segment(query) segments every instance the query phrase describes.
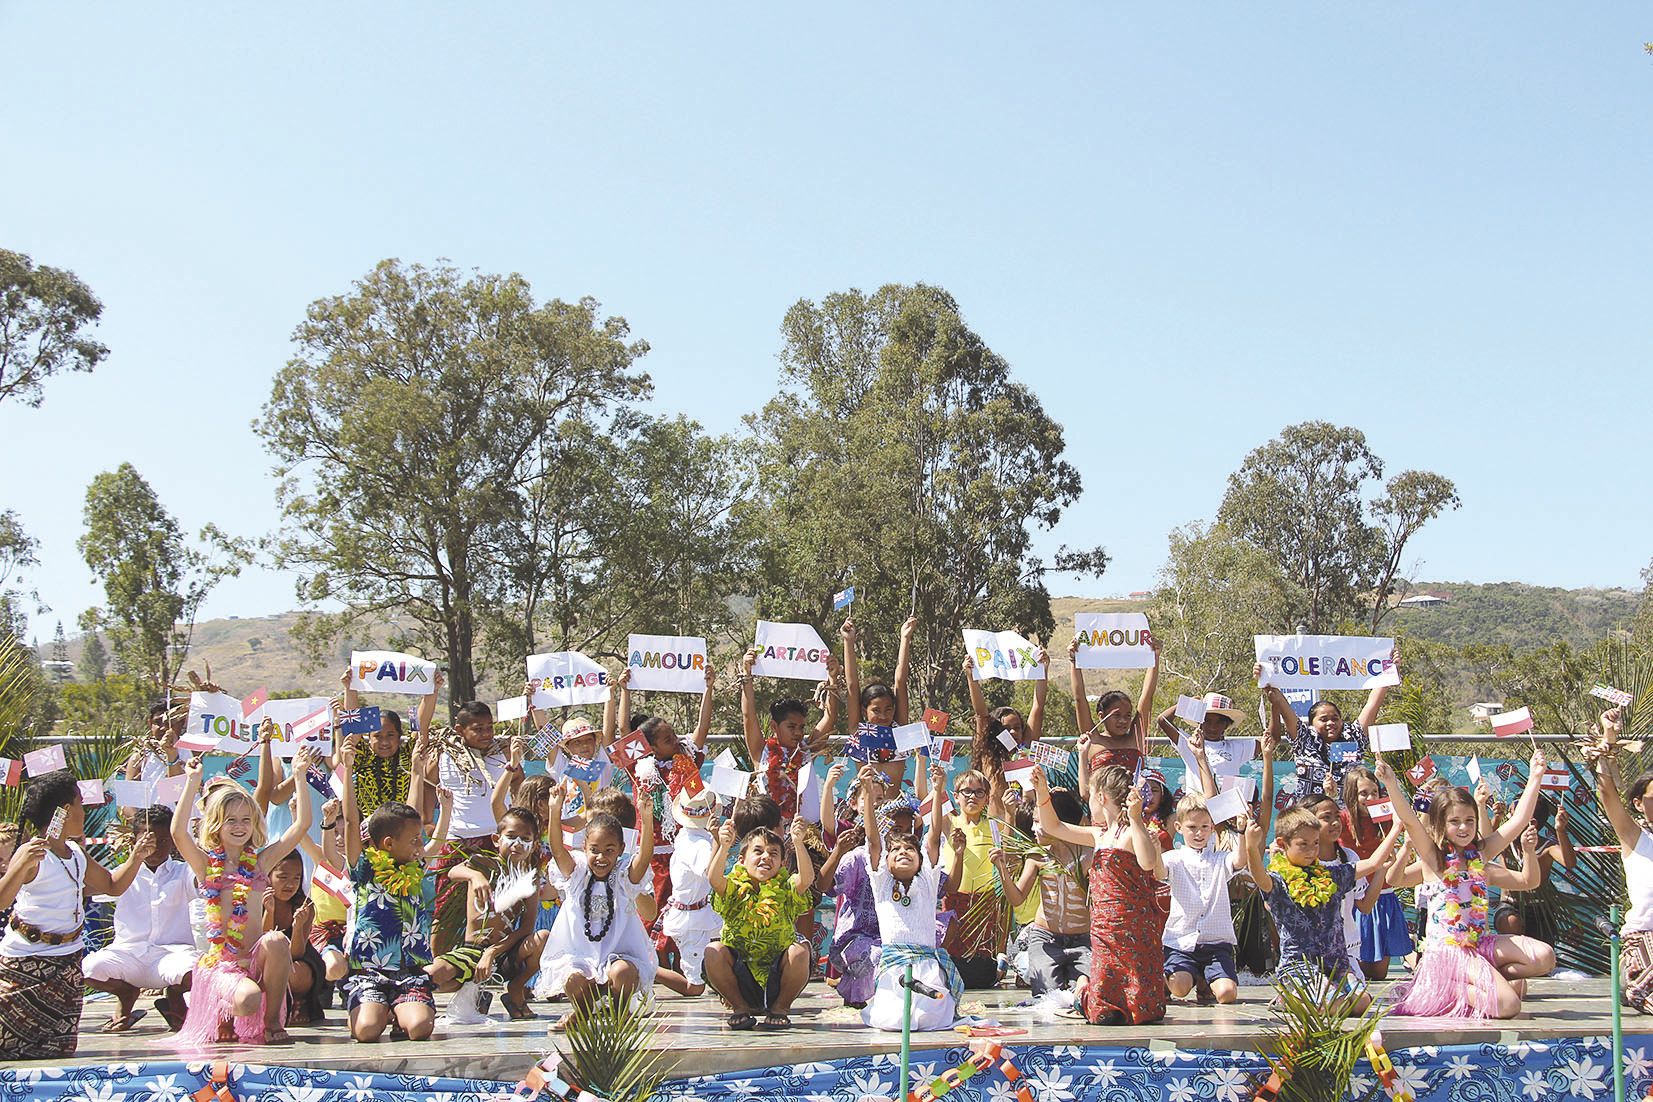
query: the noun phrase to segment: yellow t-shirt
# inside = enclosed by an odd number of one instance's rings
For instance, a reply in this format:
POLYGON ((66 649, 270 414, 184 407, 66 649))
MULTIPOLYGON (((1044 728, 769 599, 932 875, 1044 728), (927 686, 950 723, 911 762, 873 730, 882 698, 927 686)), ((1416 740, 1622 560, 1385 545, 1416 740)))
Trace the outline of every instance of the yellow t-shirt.
POLYGON ((962 857, 959 891, 973 893, 992 890, 995 880, 995 868, 991 856, 996 845, 995 830, 992 820, 984 814, 978 822, 971 824, 961 815, 952 816, 952 827, 963 830, 966 836, 966 844, 962 857))

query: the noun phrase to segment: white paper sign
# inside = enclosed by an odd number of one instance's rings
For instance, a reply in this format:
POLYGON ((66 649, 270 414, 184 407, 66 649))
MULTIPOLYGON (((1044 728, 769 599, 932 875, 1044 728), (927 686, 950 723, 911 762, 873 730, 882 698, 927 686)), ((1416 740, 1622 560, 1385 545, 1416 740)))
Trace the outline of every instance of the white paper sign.
POLYGON ((759 620, 756 627, 754 648, 758 652, 751 672, 756 676, 793 679, 818 682, 827 677, 826 659, 830 652, 814 627, 808 624, 776 623, 759 620))
POLYGON ((1191 723, 1198 724, 1203 723, 1208 711, 1208 707, 1203 698, 1195 698, 1183 695, 1179 695, 1176 705, 1175 715, 1191 723))
POLYGON ((1372 725, 1368 731, 1371 747, 1376 752, 1384 753, 1391 752, 1404 752, 1410 749, 1412 741, 1408 725, 1404 723, 1372 725))
POLYGON ((1482 770, 1481 765, 1477 756, 1472 756, 1466 764, 1466 772, 1472 786, 1478 784, 1482 777, 1482 770))
POLYGON ((533 706, 542 709, 569 707, 607 701, 611 694, 608 673, 601 664, 579 652, 563 651, 529 656, 526 661, 527 680, 535 686, 533 706))
POLYGON ((751 776, 750 772, 728 767, 718 762, 714 762, 710 777, 706 782, 708 787, 721 796, 736 799, 744 797, 747 792, 751 776))
POLYGON ((113 779, 107 784, 107 789, 114 799, 119 808, 142 809, 153 806, 154 783, 137 780, 113 779))
POLYGON ((1259 635, 1254 637, 1256 659, 1263 669, 1263 683, 1283 688, 1362 689, 1399 685, 1399 671, 1391 659, 1394 648, 1393 638, 1302 635, 1280 636, 1259 635))
POLYGON ((250 743, 252 729, 242 718, 240 699, 225 693, 191 692, 189 699, 189 708, 184 735, 179 740, 179 745, 191 750, 214 750, 226 739, 250 743))
POLYGON ((1080 669, 1148 669, 1154 665, 1154 653, 1149 644, 1151 636, 1146 615, 1139 613, 1076 613, 1075 618, 1075 635, 1079 642, 1073 665, 1080 669))
POLYGON ((962 629, 966 651, 971 656, 975 680, 982 681, 994 679, 1013 680, 1044 680, 1047 675, 1046 665, 1037 661, 1038 647, 1014 631, 993 632, 974 629, 962 629))
POLYGON ((1206 809, 1214 823, 1220 824, 1246 813, 1247 809, 1247 801, 1238 787, 1225 789, 1206 802, 1206 809))
POLYGON ((259 726, 266 716, 277 725, 278 733, 272 744, 273 757, 291 759, 300 746, 323 744, 329 737, 332 724, 331 701, 326 696, 267 701, 247 719, 245 733, 238 738, 220 742, 218 749, 225 752, 246 753, 255 746, 259 726), (313 718, 320 711, 323 717, 318 721, 313 718), (311 723, 300 726, 308 718, 311 723))
POLYGON ((706 688, 707 645, 704 638, 633 634, 628 637, 628 665, 631 675, 629 689, 701 694, 706 688))
POLYGON ((401 652, 383 651, 353 651, 351 662, 352 686, 360 692, 374 692, 411 695, 431 695, 435 690, 436 663, 401 652))
POLYGON ((920 721, 894 727, 892 732, 897 752, 907 754, 918 752, 929 752, 931 737, 931 731, 925 723, 920 721))
POLYGON ((502 722, 526 719, 528 712, 528 701, 526 696, 519 695, 498 701, 495 706, 494 715, 496 721, 502 722))

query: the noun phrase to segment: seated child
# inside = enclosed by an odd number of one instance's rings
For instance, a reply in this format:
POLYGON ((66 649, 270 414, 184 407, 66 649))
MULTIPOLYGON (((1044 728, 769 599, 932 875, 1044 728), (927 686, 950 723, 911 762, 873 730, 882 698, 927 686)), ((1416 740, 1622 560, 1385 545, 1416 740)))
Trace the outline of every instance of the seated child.
MULTIPOLYGON (((641 815, 638 848, 627 862, 622 823, 611 814, 597 813, 587 816, 582 851, 569 852, 562 831, 562 806, 569 792, 561 786, 551 792, 549 818, 553 881, 563 901, 542 953, 536 994, 547 998, 566 993, 574 1013, 584 1013, 604 994, 623 1000, 652 986, 657 965, 654 948, 635 905, 644 883, 650 879, 653 844, 652 815, 641 815)), ((568 1015, 552 1024, 552 1031, 566 1030, 568 1015)))
MULTIPOLYGON (((1319 862, 1324 826, 1312 810, 1293 808, 1281 814, 1276 827, 1276 852, 1264 863, 1262 823, 1250 819, 1245 834, 1250 872, 1280 935, 1277 976, 1322 974, 1334 980, 1348 979, 1355 984, 1343 929, 1341 902, 1353 889, 1356 873, 1354 865, 1342 864, 1328 868, 1319 862)), ((1362 990, 1350 1011, 1361 1014, 1370 1004, 1370 996, 1362 990)))
POLYGON ((124 1032, 136 1021, 133 1008, 141 990, 162 990, 165 994, 155 1005, 175 1031, 182 1023, 184 1014, 183 983, 196 963, 197 953, 187 905, 196 891, 188 866, 177 858, 170 835, 171 808, 161 806, 146 808, 134 819, 137 832, 153 836, 154 848, 115 907, 113 939, 107 947, 87 955, 83 965, 87 987, 115 995, 119 1008, 104 1028, 104 1032, 124 1032))
POLYGON ((391 801, 381 805, 366 822, 365 840, 355 801, 351 745, 340 750, 344 766, 344 844, 349 878, 355 893, 355 915, 345 944, 351 972, 344 985, 351 1036, 359 1042, 376 1042, 392 1023, 411 1040, 428 1040, 434 1025, 433 983, 425 969, 432 963, 432 924, 435 916, 436 884, 426 873, 426 863, 442 851, 453 812, 453 796, 447 789, 441 790, 442 814, 438 831, 428 844, 423 843, 424 823, 422 813, 410 804, 391 801))
MULTIPOLYGON (((1027 897, 1037 899, 1037 909, 1025 931, 1028 984, 1035 999, 1057 992, 1071 993, 1090 972, 1090 914, 1083 875, 1077 865, 1083 856, 1074 844, 1050 836, 1034 826, 1035 838, 1046 847, 1049 857, 1031 855, 1024 859, 1019 875, 1005 877, 1005 892, 1013 906, 1020 906, 1027 897)), ((1069 788, 1049 789, 1050 800, 1059 822, 1076 827, 1083 823, 1083 810, 1077 797, 1069 788)))
POLYGON ((528 983, 536 974, 548 932, 536 932, 535 921, 542 884, 537 855, 539 824, 533 813, 523 807, 510 807, 496 817, 495 847, 499 858, 484 869, 475 857, 469 865, 450 867, 447 876, 468 881, 465 941, 437 959, 427 970, 439 992, 455 992, 445 1014, 449 1024, 471 1024, 486 1020, 487 995, 479 989, 496 971, 507 983, 502 1002, 512 1020, 527 1020, 535 1016, 528 1006, 528 983))
POLYGON ((740 861, 726 876, 723 870, 729 851, 737 843, 734 823, 724 823, 708 869, 714 908, 725 922, 721 938, 707 948, 705 962, 706 979, 730 1008, 729 1029, 752 1029, 758 1012, 764 1012, 767 1028, 788 1028, 790 1007, 809 979, 810 949, 796 937, 795 920, 812 905, 807 889, 815 873, 803 839, 804 820, 793 818, 792 833, 798 865, 797 882, 785 868, 781 836, 766 828, 757 828, 740 841, 740 861))
POLYGON ((302 1025, 324 1021, 323 996, 326 968, 319 951, 310 941, 316 910, 307 893, 303 892, 305 868, 302 854, 296 849, 285 857, 270 873, 270 887, 265 891, 264 930, 278 932, 288 938, 293 958, 288 982, 289 1006, 287 1021, 289 1025, 302 1025))
MULTIPOLYGON (((907 991, 901 985, 907 966, 912 966, 914 981, 926 986, 913 990, 911 1028, 916 1031, 950 1029, 965 987, 949 956, 938 948, 935 916, 943 873, 939 864, 943 801, 938 797, 946 776, 939 765, 932 765, 932 784, 938 795, 933 799, 922 857, 918 839, 911 833, 890 832, 886 841, 875 828, 867 836, 867 860, 872 870, 869 877, 879 925, 876 986, 871 1000, 861 1014, 864 1024, 883 1030, 902 1030, 907 991)), ((863 786, 863 821, 876 822, 870 784, 863 786)))

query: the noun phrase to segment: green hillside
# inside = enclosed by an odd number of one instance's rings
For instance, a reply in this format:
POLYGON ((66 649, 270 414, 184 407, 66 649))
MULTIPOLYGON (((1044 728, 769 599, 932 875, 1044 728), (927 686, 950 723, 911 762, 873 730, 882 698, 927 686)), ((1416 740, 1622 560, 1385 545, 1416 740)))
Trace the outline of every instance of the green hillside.
POLYGON ((1470 644, 1505 644, 1517 650, 1535 649, 1563 641, 1585 647, 1614 631, 1628 627, 1640 595, 1625 589, 1588 589, 1570 590, 1511 582, 1483 584, 1421 582, 1413 592, 1450 597, 1448 605, 1396 609, 1384 630, 1399 630, 1424 639, 1459 647, 1470 644))

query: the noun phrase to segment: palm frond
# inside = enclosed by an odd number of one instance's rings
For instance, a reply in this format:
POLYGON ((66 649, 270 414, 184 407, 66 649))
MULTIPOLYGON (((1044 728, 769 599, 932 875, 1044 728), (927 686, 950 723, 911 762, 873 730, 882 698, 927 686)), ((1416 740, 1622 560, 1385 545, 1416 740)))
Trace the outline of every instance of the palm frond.
POLYGON ((1353 1014, 1361 993, 1316 972, 1310 976, 1294 972, 1276 977, 1277 1003, 1271 1008, 1278 1022, 1268 1032, 1269 1049, 1265 1057, 1284 1082, 1279 1097, 1286 1102, 1338 1102, 1345 1097, 1352 1073, 1384 1013, 1374 1005, 1361 1014, 1353 1014))
POLYGON ((664 1053, 657 1043, 658 1033, 653 1013, 640 998, 620 999, 604 997, 585 1010, 574 1013, 569 1019, 565 1035, 569 1050, 565 1059, 572 1081, 611 1102, 648 1102, 664 1079, 664 1053))

